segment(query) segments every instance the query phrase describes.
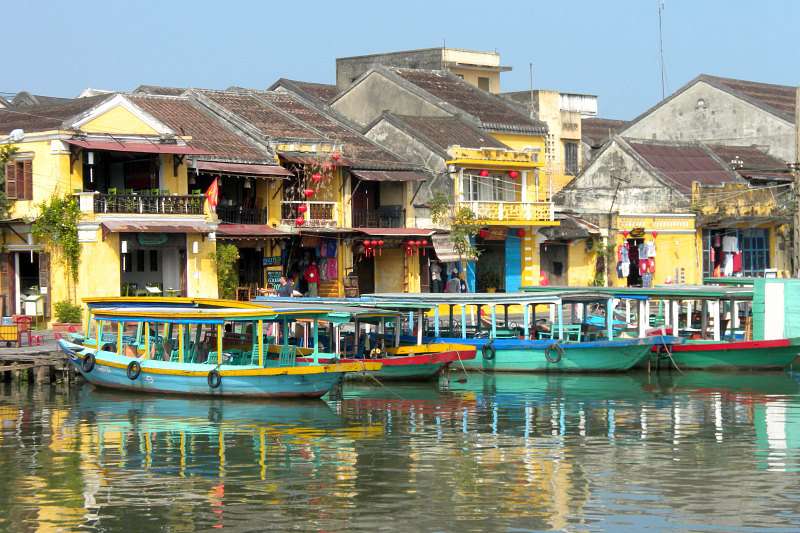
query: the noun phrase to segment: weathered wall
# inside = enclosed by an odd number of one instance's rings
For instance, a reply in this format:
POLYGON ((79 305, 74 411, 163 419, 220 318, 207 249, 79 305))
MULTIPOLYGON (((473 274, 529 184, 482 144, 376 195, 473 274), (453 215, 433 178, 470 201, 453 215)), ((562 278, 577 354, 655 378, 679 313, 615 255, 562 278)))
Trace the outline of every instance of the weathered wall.
POLYGON ((371 68, 381 65, 408 68, 437 70, 442 68, 443 52, 441 48, 424 50, 408 51, 347 58, 336 58, 336 80, 337 86, 340 91, 346 88, 360 76, 371 68))
POLYGON ((374 72, 337 99, 332 105, 335 110, 361 125, 365 126, 380 116, 382 112, 387 110, 400 115, 425 116, 450 116, 447 112, 427 102, 423 99, 388 79, 378 72, 374 72))
POLYGON ((795 133, 793 125, 753 105, 735 97, 704 82, 700 81, 627 128, 621 135, 634 138, 683 141, 696 140, 732 145, 757 145, 769 154, 786 161, 793 161, 795 133))

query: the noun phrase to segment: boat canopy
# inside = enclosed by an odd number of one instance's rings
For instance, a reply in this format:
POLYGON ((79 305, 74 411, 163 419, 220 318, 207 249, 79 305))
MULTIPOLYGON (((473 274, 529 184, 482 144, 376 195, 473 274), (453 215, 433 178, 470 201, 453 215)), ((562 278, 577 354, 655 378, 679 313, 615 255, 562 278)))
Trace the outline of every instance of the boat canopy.
POLYGON ((698 285, 672 285, 650 288, 628 287, 579 287, 555 286, 525 287, 523 291, 533 294, 548 294, 553 292, 562 294, 565 301, 571 295, 583 293, 592 293, 603 294, 613 298, 626 299, 692 300, 753 300, 753 287, 747 287, 698 285))
POLYGON ((95 319, 113 322, 142 321, 158 323, 190 323, 221 324, 227 321, 248 321, 259 320, 272 321, 281 318, 320 318, 326 314, 326 310, 304 306, 292 306, 284 304, 276 307, 230 308, 164 307, 138 307, 128 306, 93 308, 92 313, 95 319))

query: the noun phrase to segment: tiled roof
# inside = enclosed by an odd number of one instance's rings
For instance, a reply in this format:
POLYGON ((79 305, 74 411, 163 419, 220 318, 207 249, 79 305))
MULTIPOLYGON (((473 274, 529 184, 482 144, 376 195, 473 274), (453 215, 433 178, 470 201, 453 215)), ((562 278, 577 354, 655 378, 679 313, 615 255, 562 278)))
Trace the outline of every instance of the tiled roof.
POLYGON ((58 103, 38 105, 34 107, 26 107, 19 109, 0 109, 0 135, 6 135, 15 129, 22 129, 27 132, 33 132, 59 129, 65 121, 89 110, 114 95, 106 94, 92 97, 73 99, 58 103))
POLYGON ((697 181, 704 185, 717 185, 727 182, 733 182, 738 181, 736 175, 717 160, 703 145, 671 142, 651 142, 627 140, 627 144, 641 157, 670 180, 675 183, 676 187, 684 192, 690 191, 693 182, 697 181))
POLYGON ((737 173, 749 178, 782 180, 783 181, 792 179, 792 175, 786 162, 771 156, 754 146, 707 145, 708 147, 723 163, 728 164, 736 160, 741 161, 741 167, 736 169, 737 173))
POLYGON ((288 90, 297 92, 304 96, 311 98, 326 104, 332 100, 339 92, 336 85, 294 80, 283 78, 279 78, 268 90, 273 90, 279 87, 283 87, 288 90))
POLYGON ((727 78, 702 74, 698 79, 747 100, 768 111, 794 122, 796 87, 772 84, 727 78))
POLYGON ((130 100, 143 110, 162 122, 175 131, 180 135, 187 135, 192 137, 191 143, 194 147, 209 151, 213 156, 226 159, 250 161, 263 161, 272 159, 265 151, 227 128, 222 121, 201 110, 187 98, 181 97, 146 95, 128 95, 130 100))
POLYGON ((480 148, 484 147, 503 148, 509 147, 469 123, 457 117, 424 117, 388 114, 383 115, 389 120, 415 138, 435 149, 440 153, 446 153, 449 147, 456 145, 467 148, 480 148))
POLYGON ((66 103, 74 99, 68 98, 36 95, 23 91, 16 94, 11 103, 12 106, 20 108, 25 107, 45 105, 53 105, 66 103))
POLYGON ((593 147, 600 147, 615 134, 620 132, 629 123, 626 121, 601 118, 597 117, 593 118, 581 118, 581 129, 582 141, 593 147))
POLYGON ((544 122, 530 118, 523 113, 514 105, 497 96, 476 87, 448 72, 444 71, 392 68, 390 70, 412 84, 456 108, 480 120, 483 127, 490 130, 505 131, 540 135, 547 132, 547 127, 544 122))
POLYGON ((145 94, 169 96, 178 96, 184 93, 187 89, 178 87, 170 87, 151 85, 141 85, 132 91, 135 94, 145 94))

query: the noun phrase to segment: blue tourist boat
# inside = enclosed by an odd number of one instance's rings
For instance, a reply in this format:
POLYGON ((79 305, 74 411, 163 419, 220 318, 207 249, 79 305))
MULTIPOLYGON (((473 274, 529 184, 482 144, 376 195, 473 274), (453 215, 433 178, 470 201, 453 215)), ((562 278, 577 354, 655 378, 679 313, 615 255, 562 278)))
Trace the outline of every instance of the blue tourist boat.
POLYGON ((58 342, 83 377, 95 386, 144 392, 218 396, 263 397, 321 397, 333 388, 346 373, 380 370, 381 364, 370 361, 321 364, 332 356, 319 351, 317 322, 324 310, 285 305, 280 307, 236 308, 181 306, 134 306, 128 302, 123 305, 103 307, 93 304, 86 336, 58 342), (299 361, 297 347, 290 343, 290 325, 301 318, 310 319, 313 325, 313 343, 299 361))

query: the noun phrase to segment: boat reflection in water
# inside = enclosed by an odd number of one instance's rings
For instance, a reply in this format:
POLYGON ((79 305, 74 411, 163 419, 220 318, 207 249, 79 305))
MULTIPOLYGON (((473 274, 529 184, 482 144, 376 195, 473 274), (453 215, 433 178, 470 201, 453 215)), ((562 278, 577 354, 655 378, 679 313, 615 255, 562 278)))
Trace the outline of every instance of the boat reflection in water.
POLYGON ((567 375, 491 374, 452 375, 448 390, 429 384, 387 386, 348 385, 341 400, 286 402, 148 396, 83 388, 63 389, 60 394, 0 384, 0 484, 14 489, 0 499, 0 528, 74 530, 85 526, 112 531, 137 525, 141 529, 204 530, 216 527, 277 529, 376 530, 388 527, 413 530, 588 530, 695 529, 711 520, 721 530, 781 528, 795 530, 800 522, 796 472, 800 463, 800 384, 788 373, 750 375, 678 372, 649 377, 645 374, 575 376, 567 375))

